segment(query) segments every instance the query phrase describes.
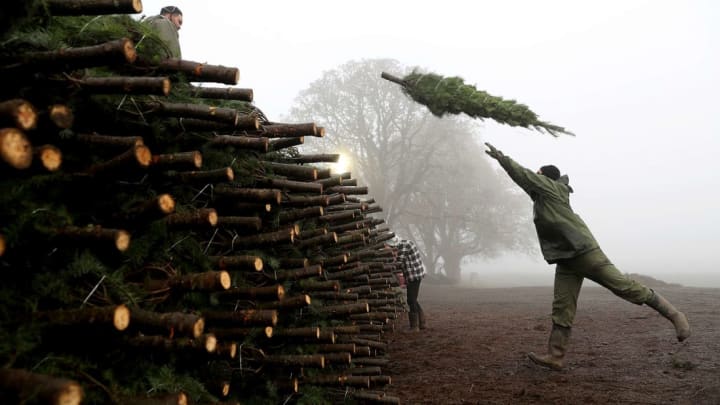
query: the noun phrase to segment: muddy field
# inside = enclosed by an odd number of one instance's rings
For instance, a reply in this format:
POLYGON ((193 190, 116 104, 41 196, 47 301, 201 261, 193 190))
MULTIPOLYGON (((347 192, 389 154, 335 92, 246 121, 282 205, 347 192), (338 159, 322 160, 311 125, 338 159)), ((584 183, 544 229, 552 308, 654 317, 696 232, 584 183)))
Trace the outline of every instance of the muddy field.
POLYGON ((387 394, 398 395, 405 404, 720 404, 720 289, 665 287, 656 289, 688 315, 694 334, 685 343, 678 343, 671 324, 650 308, 631 304, 598 287, 584 287, 579 300, 578 311, 566 359, 568 366, 564 371, 549 371, 533 364, 526 357, 527 351, 545 351, 550 324, 551 287, 492 289, 468 289, 424 283, 421 288, 420 302, 428 315, 428 329, 414 333, 407 331, 405 319, 397 323, 398 329, 389 335, 393 385, 388 387, 387 394))

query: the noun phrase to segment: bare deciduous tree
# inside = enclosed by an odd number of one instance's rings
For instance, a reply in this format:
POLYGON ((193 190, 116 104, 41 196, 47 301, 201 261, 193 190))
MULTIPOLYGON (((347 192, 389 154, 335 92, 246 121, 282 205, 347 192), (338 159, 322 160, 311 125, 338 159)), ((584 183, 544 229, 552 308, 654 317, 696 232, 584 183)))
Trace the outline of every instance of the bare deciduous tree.
POLYGON ((290 118, 297 121, 311 120, 326 128, 328 135, 326 139, 338 151, 352 156, 354 176, 369 186, 371 196, 382 206, 384 218, 398 233, 415 238, 424 247, 425 259, 431 273, 443 270, 453 280, 459 280, 461 260, 474 255, 491 256, 505 249, 525 249, 529 239, 527 229, 531 229, 527 215, 518 213, 528 211, 524 201, 491 169, 473 134, 477 128, 472 122, 458 118, 435 118, 426 108, 411 101, 393 84, 380 79, 380 71, 404 72, 409 70, 393 60, 374 60, 352 61, 326 73, 297 96, 290 118))

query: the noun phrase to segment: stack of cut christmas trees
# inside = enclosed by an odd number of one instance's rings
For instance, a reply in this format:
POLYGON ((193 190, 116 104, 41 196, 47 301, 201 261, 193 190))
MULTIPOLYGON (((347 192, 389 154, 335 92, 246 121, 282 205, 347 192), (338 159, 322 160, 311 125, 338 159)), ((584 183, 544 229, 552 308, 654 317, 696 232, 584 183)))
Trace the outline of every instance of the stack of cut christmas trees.
POLYGON ((238 69, 162 58, 163 44, 146 26, 124 14, 140 12, 140 0, 51 1, 31 2, 12 12, 15 23, 3 33, 0 48, 0 236, 0 402, 79 403, 247 403, 400 402, 384 391, 391 378, 382 371, 388 363, 386 334, 404 305, 398 290, 392 252, 383 244, 394 234, 370 213, 381 210, 349 173, 333 174, 327 167, 338 154, 301 155, 296 148, 307 137, 323 137, 324 130, 313 123, 272 123, 252 103, 252 90, 233 87, 210 87, 199 83, 237 84, 238 69))

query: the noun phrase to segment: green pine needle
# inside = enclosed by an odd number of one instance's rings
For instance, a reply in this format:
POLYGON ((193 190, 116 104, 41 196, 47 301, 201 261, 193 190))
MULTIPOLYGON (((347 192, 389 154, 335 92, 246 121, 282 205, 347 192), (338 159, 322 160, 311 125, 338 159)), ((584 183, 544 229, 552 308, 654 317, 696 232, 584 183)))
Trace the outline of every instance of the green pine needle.
POLYGON ((433 115, 440 117, 446 114, 457 114, 464 113, 471 117, 480 119, 489 118, 506 125, 524 127, 546 132, 554 136, 560 134, 575 135, 562 127, 543 121, 539 120, 538 116, 525 105, 512 100, 506 100, 500 97, 493 96, 482 90, 477 90, 475 86, 466 84, 461 77, 445 77, 432 73, 420 73, 415 69, 413 72, 402 78, 402 91, 417 102, 426 106, 433 115))

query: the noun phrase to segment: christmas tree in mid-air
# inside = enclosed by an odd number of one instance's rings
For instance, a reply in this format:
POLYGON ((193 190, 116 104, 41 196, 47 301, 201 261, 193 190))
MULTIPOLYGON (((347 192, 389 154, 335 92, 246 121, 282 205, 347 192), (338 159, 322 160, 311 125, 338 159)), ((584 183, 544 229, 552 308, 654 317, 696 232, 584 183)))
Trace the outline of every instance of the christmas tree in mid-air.
POLYGON ((422 73, 414 70, 402 79, 384 72, 380 76, 387 80, 400 84, 404 93, 417 102, 426 106, 433 115, 440 117, 446 114, 457 114, 464 113, 471 117, 480 119, 489 118, 503 124, 545 131, 554 136, 560 134, 575 135, 563 127, 539 120, 538 116, 524 104, 494 96, 471 85, 465 84, 463 79, 459 77, 445 77, 432 73, 422 73))

